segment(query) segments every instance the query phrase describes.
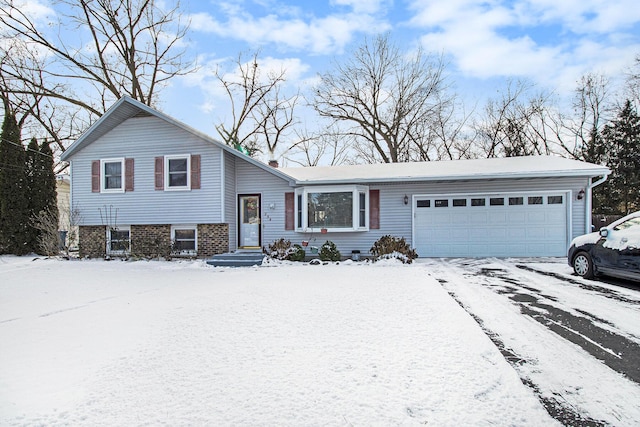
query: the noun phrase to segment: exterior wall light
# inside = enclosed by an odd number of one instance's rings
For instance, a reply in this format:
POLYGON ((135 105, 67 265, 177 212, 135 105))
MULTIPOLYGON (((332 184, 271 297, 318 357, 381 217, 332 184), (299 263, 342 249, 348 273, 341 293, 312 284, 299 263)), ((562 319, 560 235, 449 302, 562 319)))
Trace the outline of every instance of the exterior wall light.
POLYGON ((582 189, 578 192, 577 196, 577 200, 582 200, 584 198, 585 194, 585 190, 583 189, 582 189))
POLYGON ((405 194, 403 199, 404 205, 408 205, 409 200, 408 195, 405 194))

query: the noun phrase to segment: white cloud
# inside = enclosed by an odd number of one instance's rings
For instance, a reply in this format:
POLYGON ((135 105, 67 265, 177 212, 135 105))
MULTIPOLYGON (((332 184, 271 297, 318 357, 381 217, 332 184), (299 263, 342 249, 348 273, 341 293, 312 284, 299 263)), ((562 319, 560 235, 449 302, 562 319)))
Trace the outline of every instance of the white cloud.
POLYGON ((608 2, 597 0, 531 0, 512 3, 498 0, 487 2, 472 0, 455 0, 427 3, 415 0, 411 7, 415 14, 409 23, 425 32, 420 41, 428 50, 444 52, 453 58, 453 62, 464 75, 483 79, 508 76, 529 78, 533 81, 555 88, 566 85, 570 80, 572 89, 580 75, 590 71, 618 73, 625 65, 629 65, 638 51, 638 36, 624 31, 639 23, 640 7, 627 0, 608 2))
POLYGON ((390 2, 383 0, 331 0, 330 3, 332 5, 337 5, 350 7, 354 13, 366 13, 370 14, 378 12, 390 2))
MULTIPOLYGON (((238 81, 237 62, 237 57, 223 58, 208 57, 203 55, 198 59, 201 66, 197 72, 180 77, 187 87, 197 87, 205 100, 199 106, 200 110, 206 113, 214 113, 217 119, 223 118, 230 113, 228 96, 223 87, 216 76, 217 69, 226 81, 238 81)), ((305 85, 310 66, 298 58, 276 58, 268 56, 259 58, 260 76, 266 77, 271 73, 285 72, 285 80, 284 89, 292 94, 305 85)))
POLYGON ((322 17, 306 17, 277 15, 273 13, 258 17, 237 9, 228 9, 223 20, 206 13, 199 13, 191 15, 191 29, 214 34, 219 36, 242 41, 254 46, 262 46, 268 44, 275 44, 278 49, 285 50, 304 51, 309 54, 326 54, 341 53, 347 44, 353 40, 355 34, 360 33, 371 34, 390 30, 390 25, 385 21, 366 13, 355 13, 362 9, 373 10, 379 7, 379 1, 368 1, 340 0, 345 4, 353 7, 354 13, 332 14, 322 17))

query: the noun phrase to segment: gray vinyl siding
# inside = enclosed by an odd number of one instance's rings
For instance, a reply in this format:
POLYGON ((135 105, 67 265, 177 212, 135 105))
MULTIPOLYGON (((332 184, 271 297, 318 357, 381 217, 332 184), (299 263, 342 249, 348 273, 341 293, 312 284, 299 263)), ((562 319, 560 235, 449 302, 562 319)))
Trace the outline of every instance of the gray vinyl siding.
MULTIPOLYGON (((371 183, 368 188, 380 190, 380 229, 363 232, 353 232, 321 234, 300 233, 293 231, 265 232, 263 242, 264 246, 276 238, 283 237, 290 239, 292 243, 300 244, 304 240, 310 240, 310 246, 320 246, 327 240, 333 241, 344 256, 350 256, 352 250, 359 250, 363 254, 367 254, 375 241, 384 235, 403 237, 412 245, 412 195, 494 193, 566 192, 571 194, 569 217, 571 238, 584 233, 585 227, 585 200, 578 201, 575 196, 581 188, 585 188, 588 183, 586 178, 554 178, 552 179, 511 179, 484 181, 440 182, 418 183, 413 182, 399 183, 371 183), (403 199, 406 194, 409 199, 409 204, 405 205, 403 199)), ((281 221, 274 222, 268 219, 266 224, 272 224, 274 229, 280 226, 281 221)), ((278 208, 273 216, 284 217, 284 212, 278 208)), ((284 224, 279 230, 284 230, 284 224)), ((283 191, 294 191, 291 189, 283 191)))
MULTIPOLYGON (((285 226, 284 222, 285 216, 285 193, 294 191, 287 181, 266 171, 245 162, 236 161, 236 183, 237 194, 261 194, 261 202, 262 246, 266 247, 274 241, 281 238, 293 239, 298 236, 293 231, 285 231, 285 226)), ((234 241, 234 245, 237 244, 238 235, 230 236, 234 241)))
POLYGON ((71 164, 71 172, 73 179, 72 198, 74 206, 81 211, 81 225, 104 225, 108 222, 114 222, 117 211, 117 224, 125 225, 140 224, 179 224, 220 223, 222 218, 221 203, 221 149, 197 136, 155 117, 131 117, 86 147, 74 154, 71 164), (163 155, 180 154, 201 155, 201 189, 188 191, 157 191, 154 186, 154 158, 163 155), (134 158, 134 191, 114 194, 91 193, 91 161, 119 157, 134 158), (106 221, 104 211, 111 211, 111 221, 106 221))

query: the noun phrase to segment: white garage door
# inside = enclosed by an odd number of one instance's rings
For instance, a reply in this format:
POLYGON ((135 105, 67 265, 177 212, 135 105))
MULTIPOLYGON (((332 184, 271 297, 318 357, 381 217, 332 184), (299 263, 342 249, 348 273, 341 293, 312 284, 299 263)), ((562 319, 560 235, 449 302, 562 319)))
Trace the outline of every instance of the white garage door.
POLYGON ((495 194, 460 196, 417 196, 413 198, 414 220, 414 245, 420 257, 477 257, 494 256, 498 257, 523 256, 562 256, 566 254, 567 244, 567 200, 566 193, 542 193, 538 194, 495 194))

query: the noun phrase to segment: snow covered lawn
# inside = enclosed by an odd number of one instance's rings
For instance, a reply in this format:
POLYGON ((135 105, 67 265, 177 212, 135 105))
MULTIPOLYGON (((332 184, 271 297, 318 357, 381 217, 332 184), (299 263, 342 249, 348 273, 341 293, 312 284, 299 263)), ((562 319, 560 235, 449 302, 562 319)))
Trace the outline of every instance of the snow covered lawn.
POLYGON ((552 425, 556 424, 474 320, 452 298, 428 272, 428 264, 405 266, 395 264, 287 265, 232 269, 210 267, 200 261, 178 262, 63 261, 0 256, 0 425, 439 425, 552 425))

